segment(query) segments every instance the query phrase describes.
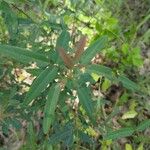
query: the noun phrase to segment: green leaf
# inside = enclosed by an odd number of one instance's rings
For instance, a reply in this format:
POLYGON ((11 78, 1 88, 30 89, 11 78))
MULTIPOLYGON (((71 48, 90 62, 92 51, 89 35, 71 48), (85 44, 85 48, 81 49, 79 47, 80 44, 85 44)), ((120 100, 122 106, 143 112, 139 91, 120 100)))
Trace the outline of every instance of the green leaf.
POLYGON ((70 36, 69 32, 67 30, 63 30, 59 37, 58 37, 56 45, 56 48, 65 48, 63 49, 68 50, 69 46, 70 36))
POLYGON ((121 49, 123 54, 126 55, 129 53, 129 44, 125 43, 122 45, 122 49, 121 49))
POLYGON ((32 122, 30 122, 27 129, 28 136, 26 145, 28 149, 36 150, 37 149, 36 140, 36 136, 32 122))
POLYGON ((33 76, 38 76, 43 70, 43 68, 34 68, 36 69, 33 68, 31 69, 27 69, 25 70, 33 76))
POLYGON ((103 49, 104 49, 107 42, 107 36, 103 36, 99 38, 87 48, 83 54, 82 53, 81 59, 80 59, 82 64, 88 64, 95 55, 103 49))
POLYGON ((102 75, 108 78, 109 79, 113 79, 113 73, 111 69, 102 65, 98 65, 94 64, 95 65, 89 65, 91 66, 87 67, 86 72, 90 73, 90 74, 94 73, 98 75, 102 75))
POLYGON ((4 17, 5 23, 8 29, 11 40, 14 39, 17 33, 18 29, 18 22, 17 18, 18 20, 17 16, 13 10, 14 9, 10 9, 12 8, 8 5, 9 4, 4 1, 2 1, 0 5, 1 5, 0 8, 4 14, 4 17))
POLYGON ((123 114, 122 119, 126 119, 135 118, 135 115, 136 117, 138 113, 134 110, 131 110, 123 114))
POLYGON ((82 141, 89 144, 89 143, 92 144, 93 142, 92 138, 90 138, 90 136, 82 131, 83 130, 79 130, 78 133, 78 135, 81 141, 82 141))
POLYGON ((52 145, 47 142, 49 141, 44 141, 45 143, 44 144, 44 148, 47 150, 53 150, 53 149, 52 145))
POLYGON ((143 149, 144 145, 145 144, 141 143, 140 144, 137 149, 138 150, 144 150, 144 147, 143 149))
POLYGON ((93 119, 93 115, 92 115, 94 110, 92 101, 89 91, 86 87, 78 87, 77 90, 78 96, 81 104, 85 110, 87 114, 90 118, 92 121, 93 119))
POLYGON ((107 79, 106 78, 102 84, 102 91, 106 92, 106 91, 111 85, 111 81, 107 79))
POLYGON ((134 133, 134 129, 132 128, 122 128, 122 129, 110 132, 109 132, 104 136, 104 140, 113 139, 111 140, 115 139, 118 139, 124 137, 130 136, 134 133))
POLYGON ((134 65, 138 67, 142 65, 143 65, 143 60, 141 55, 141 51, 139 47, 134 47, 136 48, 133 48, 130 55, 131 55, 131 60, 133 64, 134 65))
POLYGON ((2 125, 2 132, 7 135, 9 134, 9 124, 8 123, 4 121, 2 125))
POLYGON ((128 89, 134 91, 138 91, 139 90, 139 86, 135 83, 126 77, 127 76, 120 75, 118 78, 119 81, 122 82, 123 86, 128 89))
POLYGON ((136 129, 138 131, 142 131, 150 127, 150 120, 145 120, 139 124, 136 129))
POLYGON ((139 143, 141 142, 146 143, 150 143, 150 137, 148 136, 143 135, 145 134, 138 134, 138 136, 134 137, 136 142, 139 143))
POLYGON ((59 37, 58 38, 56 44, 56 51, 57 49, 56 54, 57 54, 56 61, 58 64, 63 64, 64 63, 62 58, 60 56, 60 52, 62 52, 58 50, 63 49, 64 49, 65 52, 67 52, 69 48, 70 35, 68 31, 67 30, 63 30, 59 37))
POLYGON ((94 80, 95 81, 97 82, 99 80, 100 76, 99 75, 94 73, 90 73, 90 74, 94 80))
POLYGON ((70 146, 68 145, 72 145, 73 141, 73 128, 72 124, 67 123, 63 129, 64 130, 59 130, 54 134, 50 137, 49 142, 51 144, 56 144, 60 142, 62 142, 67 145, 70 146))
POLYGON ((118 107, 114 107, 113 110, 108 116, 104 123, 106 124, 110 122, 111 122, 111 121, 113 118, 114 117, 120 113, 120 111, 118 107))
POLYGON ((11 119, 10 120, 11 125, 17 129, 20 129, 22 126, 19 120, 15 118, 11 119))
POLYGON ((130 144, 126 144, 125 146, 125 150, 133 150, 132 147, 132 145, 130 144))
POLYGON ((12 58, 17 61, 27 64, 29 64, 29 63, 34 61, 40 63, 44 65, 45 63, 45 65, 48 64, 49 61, 48 60, 44 55, 31 51, 28 50, 23 48, 12 46, 8 45, 4 45, 0 44, 0 54, 1 54, 10 58, 12 58))
POLYGON ((47 134, 49 130, 51 124, 52 124, 54 118, 55 112, 55 110, 57 106, 57 101, 58 103, 60 91, 61 89, 59 84, 55 84, 57 85, 53 85, 50 89, 47 100, 45 105, 44 112, 43 126, 43 130, 45 134, 47 134))
POLYGON ((49 83, 53 81, 57 75, 58 68, 53 68, 53 69, 49 67, 48 67, 43 71, 42 71, 40 75, 34 80, 25 98, 23 105, 24 106, 28 105, 31 101, 41 94, 42 91, 45 90, 45 89, 49 83))

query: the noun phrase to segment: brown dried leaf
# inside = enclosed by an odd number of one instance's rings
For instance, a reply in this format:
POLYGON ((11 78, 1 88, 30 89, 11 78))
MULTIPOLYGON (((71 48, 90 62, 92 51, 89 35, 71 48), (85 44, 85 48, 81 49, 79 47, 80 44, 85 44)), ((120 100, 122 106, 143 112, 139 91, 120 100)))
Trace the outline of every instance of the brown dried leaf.
POLYGON ((64 62, 64 63, 68 68, 72 68, 74 66, 73 62, 71 58, 68 54, 66 54, 65 50, 62 48, 57 48, 57 52, 58 51, 60 56, 64 62))
POLYGON ((74 60, 76 60, 74 61, 79 60, 80 57, 84 51, 84 48, 86 44, 86 36, 85 36, 81 37, 81 38, 78 43, 76 47, 76 50, 74 60))

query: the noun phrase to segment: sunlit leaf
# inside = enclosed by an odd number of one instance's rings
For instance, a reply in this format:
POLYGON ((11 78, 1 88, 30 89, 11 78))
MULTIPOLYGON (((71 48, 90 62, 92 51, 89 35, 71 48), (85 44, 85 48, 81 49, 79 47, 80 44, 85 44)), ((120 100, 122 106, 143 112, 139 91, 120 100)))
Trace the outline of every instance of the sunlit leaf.
POLYGON ((107 79, 106 78, 102 84, 102 90, 105 91, 110 87, 111 83, 111 81, 107 79))
POLYGON ((88 134, 89 135, 93 137, 97 137, 98 135, 98 134, 90 125, 86 130, 86 131, 88 134))
POLYGON ((102 144, 101 150, 107 150, 108 148, 108 146, 109 148, 112 143, 112 140, 104 140, 101 142, 102 144))
POLYGON ((142 143, 141 142, 137 149, 138 150, 144 150, 143 147, 144 144, 142 143))
POLYGON ((129 111, 123 114, 122 119, 126 119, 135 118, 135 115, 136 117, 138 113, 134 110, 130 110, 132 111, 129 111))
POLYGON ((125 146, 125 150, 133 150, 131 145, 130 144, 126 144, 125 146))
POLYGON ((101 77, 100 76, 94 73, 91 73, 92 78, 96 81, 99 81, 97 80, 101 77))

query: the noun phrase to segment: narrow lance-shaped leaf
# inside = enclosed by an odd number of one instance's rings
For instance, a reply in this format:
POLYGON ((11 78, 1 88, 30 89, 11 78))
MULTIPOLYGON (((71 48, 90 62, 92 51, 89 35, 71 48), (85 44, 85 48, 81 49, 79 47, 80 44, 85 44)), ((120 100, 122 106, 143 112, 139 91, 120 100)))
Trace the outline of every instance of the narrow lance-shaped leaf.
POLYGON ((56 106, 57 108, 57 103, 59 99, 59 96, 61 89, 59 84, 55 84, 57 85, 53 85, 50 89, 46 103, 44 110, 44 114, 43 125, 43 130, 45 134, 47 134, 51 124, 52 124, 54 118, 55 112, 56 106))
POLYGON ((138 90, 139 90, 139 86, 135 83, 126 77, 127 76, 120 75, 118 78, 119 81, 122 82, 123 86, 128 89, 131 90, 135 91, 138 90))
POLYGON ((118 130, 110 132, 109 132, 104 136, 104 140, 106 140, 113 139, 111 140, 115 139, 118 139, 124 137, 130 136, 134 133, 134 129, 132 128, 123 128, 118 130))
POLYGON ((8 29, 9 35, 12 41, 14 39, 17 33, 18 27, 18 19, 16 14, 14 10, 13 12, 13 10, 9 5, 7 2, 3 1, 1 1, 0 4, 0 9, 3 13, 3 17, 5 21, 5 23, 8 29))
POLYGON ((87 88, 85 87, 78 87, 77 90, 78 96, 81 104, 90 118, 91 119, 93 120, 93 112, 94 110, 91 97, 90 98, 90 94, 87 88))
POLYGON ((28 136, 27 140, 27 144, 26 144, 28 149, 36 150, 37 148, 36 141, 36 139, 37 141, 36 136, 32 122, 30 122, 27 129, 28 136))
POLYGON ((58 53, 57 58, 57 63, 62 63, 61 59, 62 59, 66 66, 68 67, 72 66, 68 64, 71 63, 71 58, 70 58, 68 54, 67 56, 67 51, 69 48, 70 35, 68 31, 67 30, 63 30, 60 35, 57 39, 56 45, 56 49, 58 53))
POLYGON ((139 124, 136 129, 138 131, 142 131, 150 127, 150 120, 145 120, 139 124))
POLYGON ((71 58, 65 51, 63 48, 57 48, 57 52, 58 51, 60 56, 64 62, 64 63, 68 68, 72 68, 74 64, 73 63, 72 59, 71 58))
POLYGON ((98 75, 102 75, 108 78, 109 79, 113 79, 113 72, 111 68, 103 66, 104 65, 99 65, 93 64, 95 65, 89 65, 91 66, 87 67, 86 72, 91 73, 89 74, 94 73, 98 75))
POLYGON ((103 49, 104 49, 107 41, 107 36, 103 36, 99 38, 86 49, 81 57, 81 59, 80 59, 82 64, 88 64, 95 55, 103 49))
POLYGON ((41 73, 33 82, 26 96, 24 101, 23 106, 27 105, 34 99, 41 94, 42 91, 46 88, 48 84, 54 80, 57 75, 58 68, 53 68, 53 69, 49 67, 47 68, 43 71, 41 73))
POLYGON ((77 44, 76 49, 75 55, 74 59, 75 61, 80 59, 81 56, 84 51, 84 48, 86 44, 86 36, 83 36, 79 41, 77 44))
POLYGON ((58 37, 56 45, 56 49, 57 48, 61 47, 64 48, 66 51, 69 47, 70 35, 68 31, 67 30, 63 30, 59 37, 58 37))
POLYGON ((1 54, 8 57, 20 62, 28 64, 28 63, 33 61, 38 62, 45 65, 48 64, 49 61, 48 60, 44 55, 31 51, 27 50, 28 49, 12 46, 8 45, 4 45, 0 44, 0 54, 1 54))

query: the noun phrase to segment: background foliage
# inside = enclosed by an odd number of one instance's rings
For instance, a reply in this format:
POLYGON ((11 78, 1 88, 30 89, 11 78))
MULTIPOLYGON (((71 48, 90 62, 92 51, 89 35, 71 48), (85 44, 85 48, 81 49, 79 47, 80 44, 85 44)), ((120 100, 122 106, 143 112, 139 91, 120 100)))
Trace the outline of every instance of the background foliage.
POLYGON ((150 17, 150 0, 138 0, 134 1, 124 0, 56 0, 0 0, 0 101, 0 149, 26 150, 33 149, 45 150, 70 149, 81 150, 87 149, 92 150, 100 149, 104 150, 109 149, 117 150, 121 149, 130 150, 146 150, 150 149, 150 119, 150 104, 149 100, 150 92, 150 70, 149 66, 150 62, 150 55, 149 51, 150 35, 149 23, 150 17))

